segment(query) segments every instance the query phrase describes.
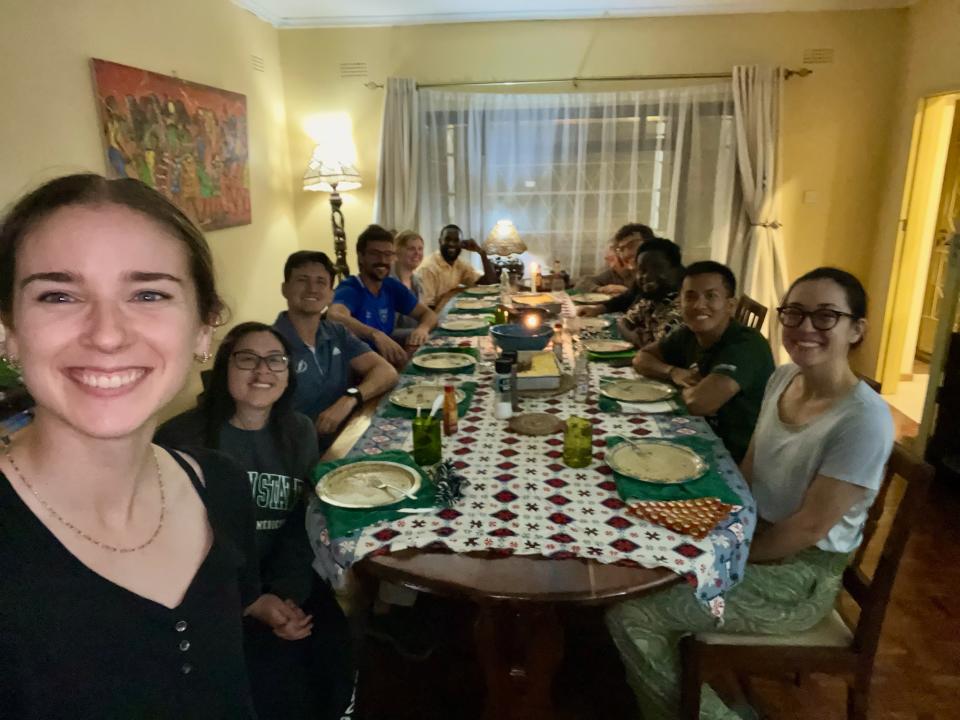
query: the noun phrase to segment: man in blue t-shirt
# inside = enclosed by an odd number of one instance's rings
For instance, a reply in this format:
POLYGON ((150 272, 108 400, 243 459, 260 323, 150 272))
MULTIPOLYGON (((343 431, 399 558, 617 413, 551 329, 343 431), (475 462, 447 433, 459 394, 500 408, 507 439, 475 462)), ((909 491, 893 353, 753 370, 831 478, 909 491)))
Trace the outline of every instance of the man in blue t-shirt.
POLYGON ((329 310, 329 317, 345 326, 357 336, 370 342, 387 361, 399 368, 403 367, 409 359, 408 351, 414 350, 425 342, 430 332, 437 325, 437 316, 397 279, 389 276, 395 254, 393 234, 378 225, 371 225, 359 235, 356 247, 358 259, 359 273, 342 281, 336 289, 333 302, 329 310), (406 340, 406 349, 390 338, 397 312, 414 318, 418 323, 406 340))

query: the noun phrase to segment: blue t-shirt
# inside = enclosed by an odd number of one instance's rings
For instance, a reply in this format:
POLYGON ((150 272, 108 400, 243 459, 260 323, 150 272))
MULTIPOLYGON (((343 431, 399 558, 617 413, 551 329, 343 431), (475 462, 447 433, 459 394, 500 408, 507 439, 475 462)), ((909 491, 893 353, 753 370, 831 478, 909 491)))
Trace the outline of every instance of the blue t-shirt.
POLYGON ((367 352, 371 352, 370 348, 341 324, 324 320, 320 321, 313 347, 308 347, 300 338, 285 312, 281 312, 273 325, 288 341, 293 349, 291 363, 296 376, 296 387, 294 395, 294 409, 315 421, 318 415, 339 399, 352 384, 350 362, 354 358, 367 352))
POLYGON ((387 276, 383 281, 379 292, 376 296, 364 285, 359 276, 353 275, 342 281, 336 288, 333 302, 345 306, 354 318, 368 326, 390 335, 394 328, 396 314, 409 315, 418 303, 417 297, 397 279, 387 276))

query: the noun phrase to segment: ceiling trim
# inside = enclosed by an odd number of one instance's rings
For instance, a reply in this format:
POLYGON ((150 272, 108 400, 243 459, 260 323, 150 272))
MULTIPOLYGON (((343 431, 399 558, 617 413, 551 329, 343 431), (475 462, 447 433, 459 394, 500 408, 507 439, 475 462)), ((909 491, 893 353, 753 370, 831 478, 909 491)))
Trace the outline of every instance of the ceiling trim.
POLYGON ((607 10, 588 8, 573 10, 490 12, 468 12, 378 15, 328 15, 285 17, 277 14, 269 5, 269 0, 232 0, 235 4, 251 12, 261 19, 279 28, 381 27, 386 26, 541 20, 606 19, 616 18, 790 12, 854 11, 903 8, 914 4, 917 0, 844 0, 841 8, 836 0, 781 0, 776 7, 771 7, 771 0, 726 0, 719 2, 708 0, 695 0, 679 8, 675 2, 660 1, 636 8, 607 10))

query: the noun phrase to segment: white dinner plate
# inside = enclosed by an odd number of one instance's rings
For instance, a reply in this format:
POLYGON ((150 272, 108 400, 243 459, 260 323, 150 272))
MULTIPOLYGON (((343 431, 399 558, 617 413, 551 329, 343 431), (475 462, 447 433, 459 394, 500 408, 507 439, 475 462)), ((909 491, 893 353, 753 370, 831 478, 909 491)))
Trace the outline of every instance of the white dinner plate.
MULTIPOLYGON (((394 404, 407 409, 415 410, 419 407, 428 413, 437 396, 443 394, 443 386, 437 384, 417 383, 406 386, 395 391, 390 397, 390 401, 394 404)), ((456 400, 458 404, 465 398, 465 394, 459 387, 454 389, 456 400)))
POLYGON ((623 378, 601 385, 600 394, 615 400, 631 403, 647 403, 661 401, 671 397, 675 394, 676 390, 673 386, 654 380, 643 378, 623 378))
POLYGON ((485 318, 463 318, 461 319, 448 319, 439 324, 439 328, 450 331, 470 331, 489 327, 485 318))
POLYGON ((455 303, 455 308, 462 310, 487 310, 495 307, 495 303, 489 298, 484 297, 482 298, 464 298, 458 299, 455 303))
POLYGON ((319 498, 328 504, 351 509, 373 508, 394 504, 406 498, 403 491, 415 493, 419 489, 421 480, 420 474, 410 467, 398 463, 379 461, 361 461, 340 466, 329 472, 320 479, 315 490, 319 498))
POLYGON ((459 369, 472 366, 476 364, 476 359, 466 353, 436 352, 430 352, 417 355, 412 359, 412 363, 416 366, 424 369, 438 371, 459 369))
POLYGON ((650 441, 640 440, 622 442, 608 449, 605 454, 605 462, 618 473, 646 482, 662 485, 682 484, 699 478, 708 468, 706 461, 699 455, 689 448, 664 441, 650 441))
POLYGON ((597 304, 605 302, 611 299, 610 295, 603 293, 584 293, 582 294, 571 296, 572 301, 577 304, 597 304))
POLYGON ((585 349, 594 353, 616 353, 634 349, 632 343, 622 340, 607 340, 600 339, 596 340, 590 340, 583 343, 585 349))
POLYGON ((471 295, 495 295, 499 293, 500 289, 499 285, 480 285, 466 288, 464 292, 471 295))

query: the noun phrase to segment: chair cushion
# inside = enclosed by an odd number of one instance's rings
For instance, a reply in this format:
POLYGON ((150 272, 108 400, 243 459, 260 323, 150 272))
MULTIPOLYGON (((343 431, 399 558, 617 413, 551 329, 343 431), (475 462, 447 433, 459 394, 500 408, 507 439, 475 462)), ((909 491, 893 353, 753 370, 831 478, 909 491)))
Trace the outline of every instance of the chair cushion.
POLYGON ((836 610, 833 610, 820 622, 808 630, 798 633, 781 635, 708 632, 696 634, 696 641, 711 645, 728 645, 745 646, 749 645, 766 646, 829 647, 847 647, 852 644, 853 634, 836 610))

